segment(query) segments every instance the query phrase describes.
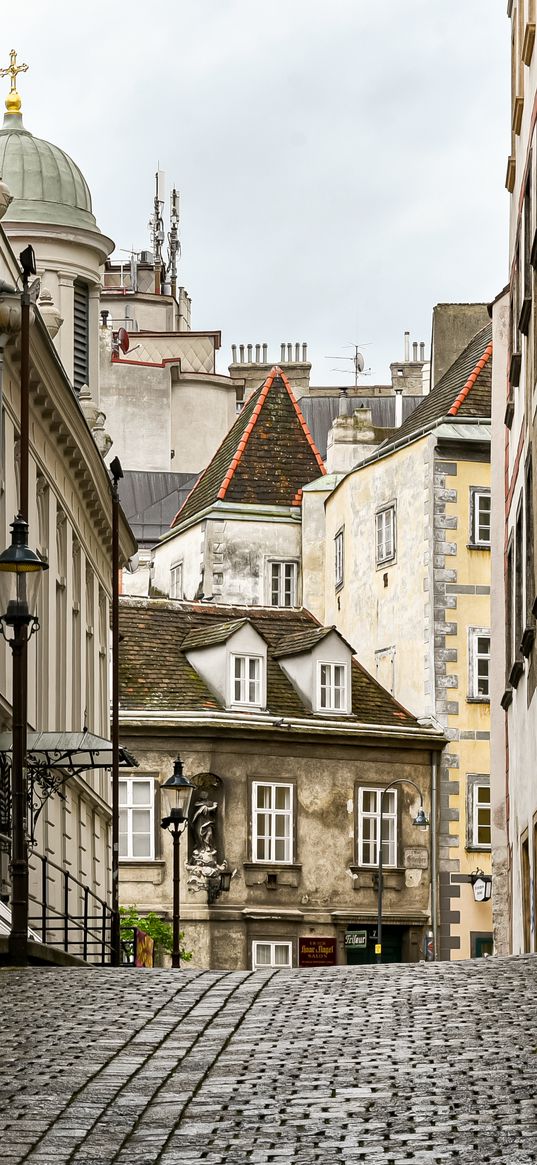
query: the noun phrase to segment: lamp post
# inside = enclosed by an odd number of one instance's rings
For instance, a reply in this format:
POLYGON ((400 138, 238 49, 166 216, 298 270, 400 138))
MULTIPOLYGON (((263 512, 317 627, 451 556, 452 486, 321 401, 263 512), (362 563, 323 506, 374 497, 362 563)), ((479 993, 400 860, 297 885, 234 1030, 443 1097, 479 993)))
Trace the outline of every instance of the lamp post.
POLYGON ((194 787, 183 774, 182 762, 178 756, 174 764, 174 772, 160 788, 168 802, 169 813, 161 822, 161 828, 170 830, 173 840, 173 905, 172 909, 173 925, 172 968, 180 969, 180 837, 187 824, 190 802, 194 787))
POLYGON ((39 627, 36 611, 37 594, 42 575, 49 566, 28 548, 28 523, 18 516, 11 525, 12 545, 0 555, 0 622, 2 634, 11 647, 13 663, 11 803, 11 869, 12 887, 11 908, 12 918, 9 945, 10 963, 23 966, 27 961, 28 915, 28 865, 27 820, 28 805, 26 763, 27 721, 26 661, 28 640, 39 627))
POLYGON ((376 964, 382 963, 382 910, 383 888, 383 827, 384 799, 389 790, 396 786, 405 784, 413 787, 419 795, 420 801, 420 806, 413 823, 417 828, 426 829, 430 824, 423 807, 423 795, 418 786, 412 781, 405 778, 400 778, 391 782, 382 790, 380 802, 380 813, 378 839, 378 869, 377 900, 377 941, 375 949, 376 964))
POLYGON ((124 476, 119 458, 115 457, 110 465, 112 480, 112 657, 112 708, 111 715, 112 759, 112 883, 111 905, 112 911, 111 960, 113 966, 119 966, 121 961, 120 917, 119 910, 119 500, 118 483, 124 476))

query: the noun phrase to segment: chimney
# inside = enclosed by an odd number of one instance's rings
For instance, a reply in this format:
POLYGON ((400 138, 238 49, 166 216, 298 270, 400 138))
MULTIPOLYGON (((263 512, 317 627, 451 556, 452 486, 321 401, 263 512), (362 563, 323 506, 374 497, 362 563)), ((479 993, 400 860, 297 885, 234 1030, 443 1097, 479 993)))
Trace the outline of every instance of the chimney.
POLYGON ((412 349, 413 347, 413 362, 417 362, 418 360, 418 344, 417 342, 413 342, 412 349))
POLYGON ((281 343, 281 350, 280 359, 281 363, 285 362, 286 357, 285 353, 286 349, 285 343, 281 343))
POLYGON ((305 364, 307 361, 307 343, 303 343, 302 346, 302 360, 305 364))
POLYGON ((395 388, 395 413, 394 422, 395 428, 399 428, 401 426, 403 418, 402 402, 403 392, 403 388, 395 388))
POLYGON ((257 343, 255 347, 255 361, 258 365, 260 362, 260 347, 261 347, 259 343, 257 343))
POLYGON ((267 343, 263 343, 262 348, 262 360, 265 365, 268 361, 268 347, 267 343))
POLYGON ((291 363, 293 358, 292 355, 292 344, 288 342, 287 347, 287 360, 290 364, 291 363))
POLYGON ((295 344, 295 362, 299 363, 300 359, 300 345, 297 341, 295 344))
POLYGON ((404 337, 404 361, 409 363, 410 357, 410 332, 405 330, 404 337))
POLYGON ((231 349, 232 353, 232 363, 236 364, 237 360, 237 348, 236 344, 233 344, 231 349))
POLYGON ((252 345, 251 343, 247 345, 247 361, 248 363, 252 363, 252 345))
POLYGON ((420 361, 425 362, 425 343, 421 341, 420 346, 420 361))
POLYGON ((240 363, 244 363, 244 344, 241 344, 239 347, 240 359, 240 363))

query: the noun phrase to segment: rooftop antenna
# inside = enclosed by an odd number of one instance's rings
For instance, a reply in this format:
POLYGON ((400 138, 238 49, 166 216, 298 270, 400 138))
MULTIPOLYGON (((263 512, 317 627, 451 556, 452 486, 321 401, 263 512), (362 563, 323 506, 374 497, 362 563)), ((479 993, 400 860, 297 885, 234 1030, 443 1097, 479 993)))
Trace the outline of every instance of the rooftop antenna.
MULTIPOLYGON (((360 348, 369 345, 355 344, 343 345, 346 347, 350 347, 354 349, 354 354, 351 356, 328 356, 324 358, 341 360, 351 362, 353 366, 354 376, 354 387, 357 388, 359 375, 370 375, 371 369, 365 369, 365 360, 360 348)), ((331 370, 334 371, 344 371, 337 368, 331 370)), ((351 370, 345 370, 346 375, 351 370)))
POLYGON ((162 290, 163 274, 162 248, 165 238, 163 215, 165 177, 163 171, 157 170, 155 177, 155 192, 153 208, 153 213, 149 222, 151 233, 151 240, 154 259, 155 281, 155 293, 160 295, 162 290))
POLYGON ((179 237, 179 222, 180 218, 179 207, 179 193, 174 185, 171 193, 170 200, 170 231, 168 235, 168 271, 170 275, 171 293, 174 298, 176 298, 177 292, 177 260, 181 252, 181 247, 179 237))

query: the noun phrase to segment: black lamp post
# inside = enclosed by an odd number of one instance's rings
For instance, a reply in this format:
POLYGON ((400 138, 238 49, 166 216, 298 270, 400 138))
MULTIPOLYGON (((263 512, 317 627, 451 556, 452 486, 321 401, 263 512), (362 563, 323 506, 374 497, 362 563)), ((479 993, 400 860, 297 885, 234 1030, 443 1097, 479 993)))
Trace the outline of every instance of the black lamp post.
POLYGON ((401 778, 391 782, 382 790, 380 804, 380 812, 378 842, 378 860, 377 911, 377 941, 375 949, 376 964, 382 963, 382 909, 383 887, 383 827, 384 799, 387 792, 396 786, 405 784, 413 787, 419 795, 420 801, 420 806, 413 823, 417 828, 424 829, 428 828, 429 822, 424 810, 422 793, 418 786, 411 780, 401 778))
POLYGON ((181 760, 177 758, 174 764, 174 771, 171 777, 161 785, 161 790, 168 802, 169 814, 161 820, 161 828, 170 830, 173 840, 173 934, 172 967, 180 970, 180 837, 187 824, 190 802, 194 787, 183 774, 183 768, 181 760))
POLYGON ((28 915, 27 775, 26 768, 27 720, 26 660, 28 640, 39 625, 36 613, 37 595, 42 576, 48 565, 28 548, 28 523, 18 516, 11 525, 12 545, 0 555, 0 623, 2 634, 12 649, 13 665, 11 804, 11 869, 12 886, 11 907, 12 921, 9 942, 10 962, 23 966, 27 961, 28 915))

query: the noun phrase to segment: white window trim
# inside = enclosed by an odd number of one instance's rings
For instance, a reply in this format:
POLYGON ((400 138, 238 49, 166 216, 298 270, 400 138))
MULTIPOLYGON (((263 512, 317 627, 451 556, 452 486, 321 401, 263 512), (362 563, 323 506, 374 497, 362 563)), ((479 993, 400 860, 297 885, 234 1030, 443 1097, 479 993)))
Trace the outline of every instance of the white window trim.
MULTIPOLYGON (((371 868, 378 868, 378 838, 380 818, 380 799, 384 789, 373 786, 359 786, 358 791, 358 804, 357 823, 358 845, 357 864, 362 867, 371 868), (376 838, 374 845, 375 857, 373 861, 367 863, 363 859, 363 848, 364 842, 363 825, 364 819, 377 819, 376 838), (372 792, 377 794, 377 808, 374 814, 364 813, 363 804, 363 794, 372 792)), ((394 799, 394 810, 390 813, 385 809, 383 813, 383 821, 392 820, 394 825, 393 834, 393 839, 389 839, 388 845, 393 848, 392 860, 385 860, 383 855, 383 868, 388 869, 397 868, 398 848, 398 812, 397 789, 389 790, 394 799)))
POLYGON ((287 782, 276 782, 268 780, 260 780, 252 782, 252 861, 256 863, 270 863, 274 865, 288 865, 293 864, 295 796, 293 783, 287 782), (257 808, 257 789, 268 787, 273 791, 278 788, 284 788, 290 790, 290 806, 288 810, 262 809, 257 808), (269 839, 270 853, 268 857, 257 858, 257 845, 259 837, 257 826, 257 814, 268 814, 272 817, 269 839), (289 823, 289 829, 286 837, 288 856, 282 859, 275 856, 275 849, 277 838, 273 827, 276 816, 287 816, 289 823))
POLYGON ((170 580, 169 597, 172 599, 183 599, 183 570, 184 572, 183 560, 180 560, 173 563, 170 567, 170 580), (177 594, 177 583, 176 572, 180 570, 181 587, 180 585, 181 594, 177 594))
POLYGON ((267 594, 266 606, 270 606, 292 608, 297 606, 298 586, 298 561, 295 559, 273 559, 267 560, 266 584, 267 594), (292 568, 291 602, 287 605, 282 601, 285 595, 285 589, 284 580, 286 567, 292 568), (280 567, 280 575, 278 585, 278 603, 274 604, 272 600, 272 571, 275 566, 280 567))
POLYGON ((491 633, 490 628, 474 627, 468 627, 468 694, 467 699, 474 702, 490 703, 490 683, 491 679, 490 664, 490 647, 491 633), (477 664, 478 660, 477 647, 477 641, 479 637, 485 637, 489 639, 489 652, 488 659, 489 663, 488 674, 488 684, 489 690, 487 695, 478 692, 478 675, 477 664))
MULTIPOLYGON (((396 558, 397 543, 396 538, 396 502, 391 502, 383 506, 379 507, 375 514, 375 555, 376 565, 379 567, 395 562, 396 558), (379 518, 388 514, 392 515, 391 527, 392 541, 392 550, 390 554, 380 553, 379 529, 379 518)), ((384 542, 385 540, 385 531, 383 531, 384 542)))
POLYGON ((349 664, 341 661, 325 660, 317 660, 316 687, 316 712, 322 715, 349 715, 350 680, 349 669, 349 664), (334 684, 334 676, 333 669, 339 667, 343 669, 344 675, 343 699, 340 707, 335 707, 333 703, 323 707, 321 701, 321 670, 323 667, 332 668, 332 675, 328 688, 333 702, 335 689, 334 684))
MULTIPOLYGON (((230 694, 229 705, 238 708, 260 708, 264 707, 265 701, 265 660, 263 656, 258 654, 242 652, 230 653, 230 665, 229 672, 230 694), (252 701, 247 699, 237 699, 235 693, 235 661, 239 659, 247 661, 254 660, 258 662, 258 677, 256 682, 257 692, 259 698, 252 701)), ((247 689, 249 682, 246 678, 242 682, 247 689)))
POLYGON ((120 811, 127 809, 127 854, 120 854, 119 860, 132 863, 145 863, 155 861, 155 805, 156 777, 152 774, 137 774, 133 776, 120 776, 120 784, 127 785, 127 802, 119 805, 120 811), (149 830, 150 850, 149 856, 134 856, 132 852, 132 811, 137 809, 149 811, 150 816, 149 830), (145 804, 134 804, 132 796, 132 790, 135 783, 148 783, 150 787, 149 802, 145 804))
POLYGON ((491 490, 487 487, 476 487, 472 486, 470 489, 471 498, 470 505, 470 535, 469 546, 472 548, 479 548, 490 549, 491 545, 490 535, 488 541, 479 538, 479 499, 484 497, 491 498, 491 490))
POLYGON ((284 940, 264 939, 257 939, 252 941, 252 970, 262 970, 270 968, 284 968, 293 966, 293 961, 292 942, 284 940), (257 964, 257 946, 270 946, 271 958, 270 963, 257 964), (275 947, 282 947, 287 949, 288 955, 288 963, 276 963, 275 958, 275 947))
POLYGON ((344 556, 344 526, 337 531, 334 537, 334 568, 335 586, 337 590, 344 585, 345 554, 344 556))
POLYGON ((478 808, 488 808, 489 812, 489 829, 491 829, 491 815, 490 784, 484 781, 475 780, 472 785, 471 795, 472 793, 471 812, 472 816, 471 823, 471 842, 472 848, 487 851, 491 851, 491 842, 487 843, 479 841, 478 832, 479 832, 478 813, 478 808), (489 800, 484 803, 479 801, 479 792, 483 789, 487 789, 489 793, 489 800))

